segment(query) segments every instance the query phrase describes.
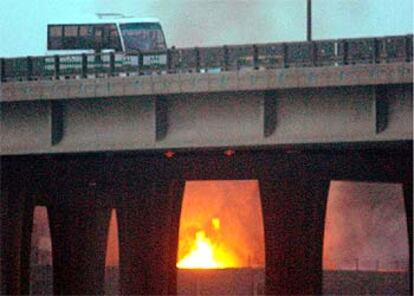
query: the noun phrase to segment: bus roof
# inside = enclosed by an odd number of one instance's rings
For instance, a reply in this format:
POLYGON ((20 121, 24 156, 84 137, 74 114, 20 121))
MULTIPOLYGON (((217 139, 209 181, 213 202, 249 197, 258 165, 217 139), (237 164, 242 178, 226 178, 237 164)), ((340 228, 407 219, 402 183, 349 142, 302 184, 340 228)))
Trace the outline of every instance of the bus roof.
POLYGON ((48 25, 71 25, 94 24, 109 24, 114 23, 118 24, 131 23, 160 23, 160 19, 149 17, 145 18, 141 18, 132 16, 126 16, 121 14, 109 13, 97 13, 99 14, 86 15, 82 15, 75 18, 65 19, 67 18, 52 20, 48 21, 48 25))

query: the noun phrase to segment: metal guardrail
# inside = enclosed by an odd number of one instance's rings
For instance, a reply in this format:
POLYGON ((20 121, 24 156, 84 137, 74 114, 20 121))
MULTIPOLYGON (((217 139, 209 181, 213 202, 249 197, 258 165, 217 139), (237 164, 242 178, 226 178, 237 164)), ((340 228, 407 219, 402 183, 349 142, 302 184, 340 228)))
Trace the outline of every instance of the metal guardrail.
POLYGON ((0 58, 0 78, 2 82, 16 81, 63 79, 79 79, 119 76, 149 75, 175 73, 197 73, 229 71, 269 69, 296 67, 310 67, 333 66, 352 64, 362 64, 408 62, 413 61, 413 35, 373 38, 366 38, 283 43, 223 46, 217 47, 170 49, 163 51, 152 51, 132 53, 111 53, 44 56, 40 57, 0 58))

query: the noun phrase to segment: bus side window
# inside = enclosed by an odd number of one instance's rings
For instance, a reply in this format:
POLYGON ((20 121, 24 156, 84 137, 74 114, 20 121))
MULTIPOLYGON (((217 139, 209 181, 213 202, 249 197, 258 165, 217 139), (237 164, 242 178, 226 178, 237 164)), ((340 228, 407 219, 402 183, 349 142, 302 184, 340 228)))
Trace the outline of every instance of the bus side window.
POLYGON ((103 30, 104 32, 103 27, 102 25, 95 25, 94 28, 93 48, 96 50, 101 50, 103 47, 103 30))
POLYGON ((120 39, 116 25, 111 25, 110 28, 110 37, 109 48, 113 49, 116 51, 120 51, 122 50, 121 46, 120 39))
POLYGON ((78 49, 79 47, 78 30, 78 26, 74 25, 66 25, 68 26, 64 26, 64 38, 63 47, 66 49, 78 49))
POLYGON ((79 48, 82 49, 89 49, 93 48, 93 43, 91 40, 93 36, 93 26, 89 25, 82 25, 80 26, 79 27, 79 48))
POLYGON ((110 35, 111 29, 111 25, 107 24, 103 26, 103 34, 102 41, 103 39, 102 48, 105 49, 110 49, 111 47, 110 37, 112 36, 110 35))
POLYGON ((63 45, 62 39, 63 35, 63 26, 58 25, 48 26, 48 48, 49 50, 58 49, 62 49, 63 45))

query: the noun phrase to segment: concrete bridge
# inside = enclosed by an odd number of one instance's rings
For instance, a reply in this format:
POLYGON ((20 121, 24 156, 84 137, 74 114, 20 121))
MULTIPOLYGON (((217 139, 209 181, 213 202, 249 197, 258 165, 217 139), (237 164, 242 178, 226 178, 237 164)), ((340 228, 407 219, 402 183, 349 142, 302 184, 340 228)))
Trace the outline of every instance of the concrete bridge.
MULTIPOLYGON (((410 247, 410 272, 412 276, 412 132, 412 49, 405 42, 399 55, 387 54, 385 36, 382 43, 374 40, 368 51, 353 52, 352 40, 346 42, 341 57, 336 50, 334 58, 322 59, 317 42, 300 45, 311 58, 298 61, 289 56, 289 45, 283 44, 282 67, 268 67, 261 62, 260 46, 253 47, 251 55, 252 67, 231 67, 229 49, 225 49, 220 71, 216 73, 202 63, 203 48, 195 50, 195 71, 184 71, 171 66, 141 75, 114 71, 116 58, 111 58, 110 75, 95 72, 92 78, 84 62, 80 73, 72 73, 63 80, 57 62, 51 77, 33 75, 33 58, 28 58, 25 79, 5 79, 0 86, 1 130, 1 288, 3 294, 26 294, 29 290, 30 237, 34 205, 46 205, 49 212, 53 252, 54 288, 55 294, 103 294, 105 250, 110 211, 115 207, 119 221, 121 294, 176 294, 176 259, 180 210, 185 181, 209 179, 255 179, 259 181, 265 229, 266 269, 266 294, 320 294, 322 290, 322 253, 327 192, 330 180, 343 180, 399 183, 403 185, 410 247)), ((7 61, 2 60, 2 77, 8 78, 7 61)))

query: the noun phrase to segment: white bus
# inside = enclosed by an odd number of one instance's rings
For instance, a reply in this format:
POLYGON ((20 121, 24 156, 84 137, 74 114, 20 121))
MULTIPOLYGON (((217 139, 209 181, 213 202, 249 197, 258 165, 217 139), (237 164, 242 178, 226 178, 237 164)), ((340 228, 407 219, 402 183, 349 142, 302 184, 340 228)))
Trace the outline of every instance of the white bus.
POLYGON ((167 48, 162 28, 158 19, 152 18, 140 18, 125 16, 121 14, 107 13, 102 13, 85 18, 68 21, 62 21, 52 22, 48 24, 47 33, 47 44, 48 54, 71 53, 89 53, 105 51, 123 52, 125 53, 143 51, 152 51, 165 50, 167 48))
POLYGON ((47 47, 46 70, 52 70, 54 66, 54 61, 52 55, 60 55, 60 69, 69 72, 77 72, 81 68, 82 60, 81 54, 88 54, 87 59, 88 68, 109 67, 109 52, 114 52, 117 67, 137 67, 139 62, 137 53, 148 53, 143 55, 143 66, 165 65, 167 62, 167 57, 166 53, 167 47, 163 31, 159 20, 155 18, 140 18, 125 16, 121 14, 109 13, 103 13, 76 19, 76 20, 49 22, 47 28, 47 47))

